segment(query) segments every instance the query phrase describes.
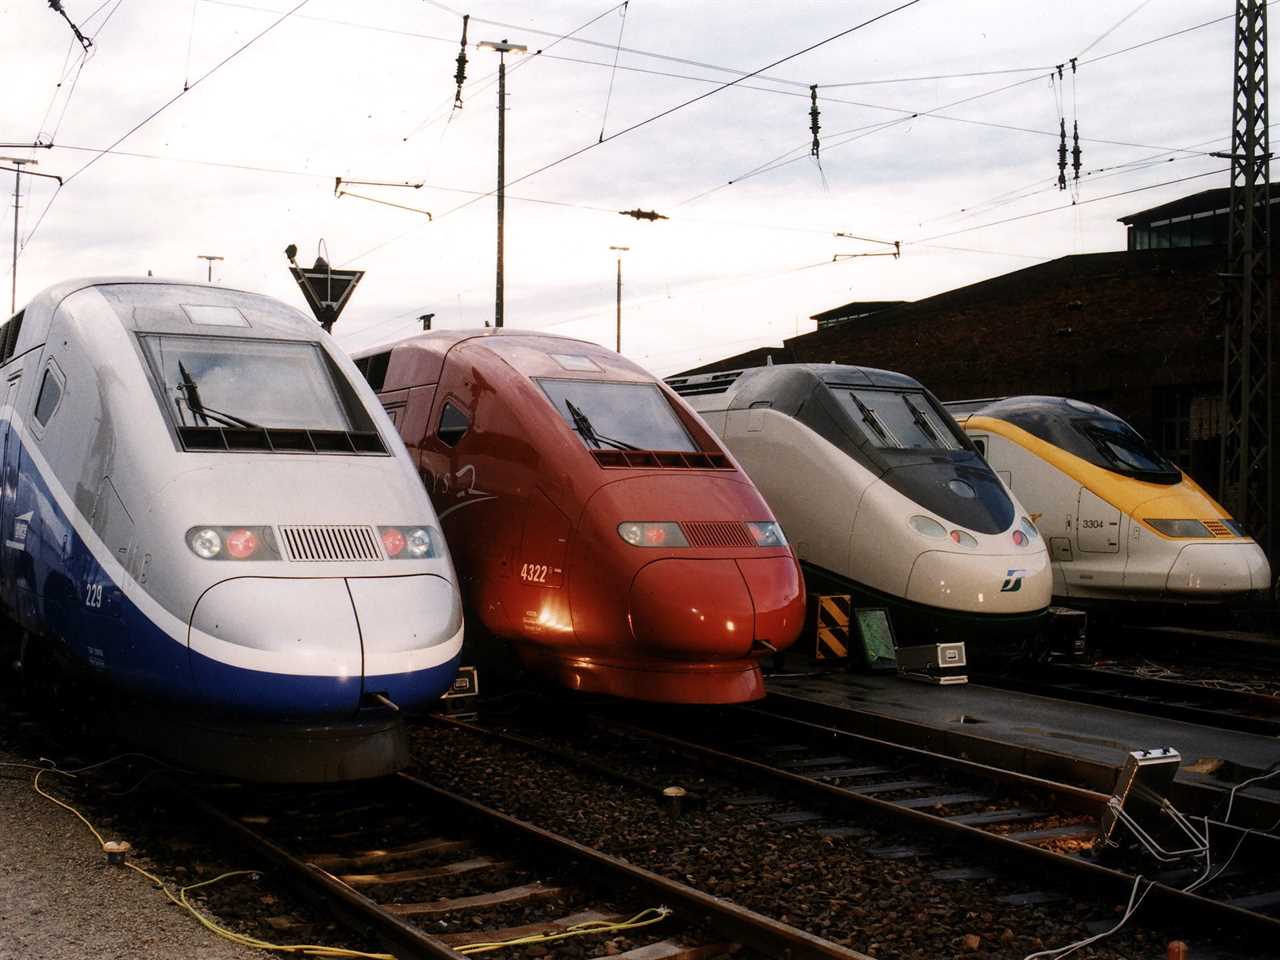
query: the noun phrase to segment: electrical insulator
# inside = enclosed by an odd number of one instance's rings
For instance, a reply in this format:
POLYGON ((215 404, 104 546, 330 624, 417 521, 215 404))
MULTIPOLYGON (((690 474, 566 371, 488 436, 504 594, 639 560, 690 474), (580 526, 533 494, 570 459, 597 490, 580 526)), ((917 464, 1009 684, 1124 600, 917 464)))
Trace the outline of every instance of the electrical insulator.
POLYGON ((1067 190, 1067 183, 1065 175, 1067 152, 1065 126, 1065 119, 1060 119, 1060 141, 1058 153, 1058 166, 1059 170, 1058 181, 1058 186, 1060 190, 1067 190))
POLYGON ((457 58, 457 66, 455 76, 456 85, 455 108, 461 108, 463 104, 462 99, 462 88, 465 82, 467 61, 466 54, 467 32, 469 14, 463 16, 463 25, 460 46, 460 51, 457 58))
POLYGON ((817 100, 817 85, 815 84, 810 86, 811 96, 811 107, 810 112, 812 140, 811 155, 818 159, 820 150, 819 134, 820 128, 819 117, 820 115, 817 100))
POLYGON ((1072 157, 1073 177, 1074 181, 1078 181, 1080 177, 1081 163, 1081 150, 1078 132, 1078 122, 1073 122, 1073 142, 1072 157))

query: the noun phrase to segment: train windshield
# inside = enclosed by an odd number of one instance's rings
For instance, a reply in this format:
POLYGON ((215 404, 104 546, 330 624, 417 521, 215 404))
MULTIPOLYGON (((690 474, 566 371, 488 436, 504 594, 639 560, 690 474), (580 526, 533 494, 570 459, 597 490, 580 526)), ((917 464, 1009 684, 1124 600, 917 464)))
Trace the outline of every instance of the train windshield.
POLYGON ((896 449, 958 450, 965 448, 963 442, 949 420, 939 412, 922 392, 881 389, 859 389, 833 386, 833 390, 846 396, 854 419, 877 447, 896 449))
POLYGON ((352 431, 351 417, 317 345, 303 342, 213 337, 150 335, 141 338, 169 409, 179 426, 204 426, 352 431))
POLYGON ((657 451, 697 451, 697 447, 663 394, 654 384, 556 379, 538 379, 538 384, 567 424, 588 448, 657 451))
POLYGON ((1072 420, 1074 428, 1086 438, 1097 455, 1086 458, 1111 470, 1143 478, 1180 477, 1178 468, 1152 448, 1144 438, 1121 420, 1109 418, 1072 420))

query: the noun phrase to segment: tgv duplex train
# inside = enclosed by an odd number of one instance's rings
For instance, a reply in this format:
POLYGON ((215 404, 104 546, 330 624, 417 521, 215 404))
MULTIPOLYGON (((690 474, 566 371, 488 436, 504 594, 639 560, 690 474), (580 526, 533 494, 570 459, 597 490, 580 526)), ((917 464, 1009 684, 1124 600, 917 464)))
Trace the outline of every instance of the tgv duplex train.
POLYGON ((1174 601, 1180 603, 1220 603, 1269 590, 1271 573, 1263 551, 1212 498, 1118 417, 1092 404, 1059 397, 1023 396, 996 400, 949 404, 972 440, 979 445, 987 459, 1027 505, 1051 549, 1054 596, 1071 605, 1113 604, 1117 601, 1174 601))
POLYGON ((614 352, 581 341, 514 330, 444 331, 419 335, 387 348, 364 352, 357 360, 415 456, 454 552, 472 620, 512 646, 529 669, 569 688, 653 701, 696 703, 737 703, 764 695, 759 659, 794 643, 804 621, 804 593, 797 561, 760 494, 693 412, 651 375, 614 352))
POLYGON ((437 519, 394 428, 353 365, 311 319, 269 298, 210 286, 143 279, 69 281, 44 291, 0 329, 2 483, 0 487, 0 600, 23 630, 19 664, 32 686, 72 684, 89 697, 109 692, 128 736, 194 766, 254 779, 327 780, 382 775, 407 762, 404 732, 393 707, 416 708, 440 695, 453 681, 462 638, 461 600, 437 519))
POLYGON ((898 373, 846 365, 786 364, 669 379, 668 383, 702 415, 764 493, 800 557, 810 590, 852 593, 858 603, 888 607, 899 645, 966 638, 982 646, 999 641, 1019 642, 1036 634, 1050 602, 1050 567, 1045 545, 1024 511, 935 398, 914 379, 898 373))

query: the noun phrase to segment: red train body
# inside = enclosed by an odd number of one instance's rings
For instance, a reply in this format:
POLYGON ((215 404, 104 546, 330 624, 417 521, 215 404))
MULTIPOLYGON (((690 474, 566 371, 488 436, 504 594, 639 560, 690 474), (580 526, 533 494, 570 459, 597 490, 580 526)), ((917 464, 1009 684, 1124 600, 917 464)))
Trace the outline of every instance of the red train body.
POLYGON ((430 332, 356 357, 415 458, 444 528, 471 616, 494 636, 508 640, 529 669, 565 687, 643 700, 688 703, 732 703, 763 696, 759 659, 794 643, 804 620, 803 583, 796 560, 757 489, 688 406, 660 381, 617 354, 586 342, 534 333, 488 330, 430 332))

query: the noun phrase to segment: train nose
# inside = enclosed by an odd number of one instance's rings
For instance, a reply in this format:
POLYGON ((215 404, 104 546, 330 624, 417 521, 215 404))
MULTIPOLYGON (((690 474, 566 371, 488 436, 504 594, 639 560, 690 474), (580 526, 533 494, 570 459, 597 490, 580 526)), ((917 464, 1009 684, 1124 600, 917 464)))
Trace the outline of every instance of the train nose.
POLYGON ((648 652, 676 659, 698 661, 738 659, 770 649, 784 649, 793 643, 804 617, 803 590, 795 563, 788 557, 753 559, 661 559, 644 566, 635 577, 630 591, 630 619, 635 639, 648 652))
POLYGON ((1026 613, 1043 609, 1049 605, 1052 591, 1052 573, 1047 553, 1041 549, 1025 551, 1016 555, 994 556, 983 554, 968 555, 947 551, 926 551, 917 558, 909 575, 906 595, 908 600, 928 605, 976 613, 1026 613))
POLYGON ((364 692, 366 699, 380 693, 402 708, 411 710, 438 698, 453 683, 463 638, 463 616, 460 597, 449 580, 433 574, 401 577, 350 578, 346 581, 359 625, 363 651, 364 692))
POLYGON ((381 693, 402 707, 413 707, 443 691, 451 680, 461 642, 461 613, 450 583, 442 578, 426 575, 409 577, 296 579, 245 577, 219 582, 204 593, 197 604, 190 622, 189 642, 194 687, 205 703, 215 709, 246 716, 267 713, 305 719, 352 715, 369 693, 381 693))
POLYGON ((1171 567, 1165 587, 1171 594, 1229 594, 1246 593, 1252 590, 1267 591, 1270 587, 1270 568, 1264 552, 1256 543, 1250 542, 1188 544, 1181 549, 1171 567))

